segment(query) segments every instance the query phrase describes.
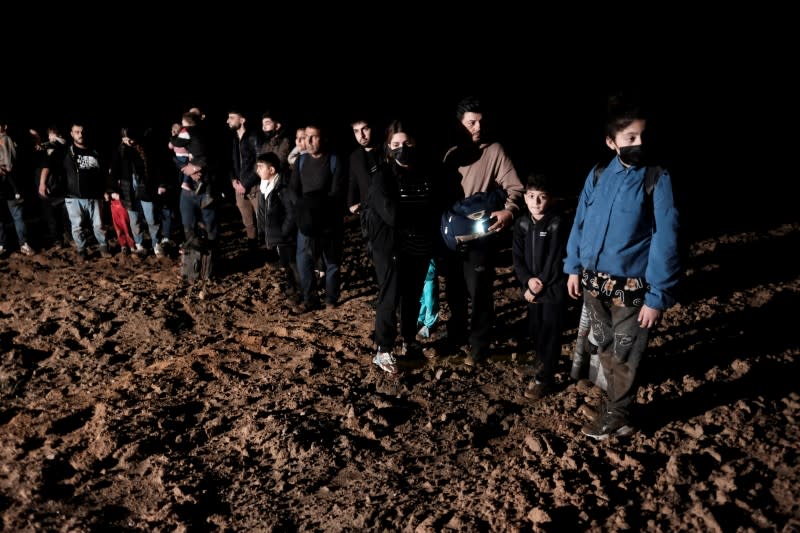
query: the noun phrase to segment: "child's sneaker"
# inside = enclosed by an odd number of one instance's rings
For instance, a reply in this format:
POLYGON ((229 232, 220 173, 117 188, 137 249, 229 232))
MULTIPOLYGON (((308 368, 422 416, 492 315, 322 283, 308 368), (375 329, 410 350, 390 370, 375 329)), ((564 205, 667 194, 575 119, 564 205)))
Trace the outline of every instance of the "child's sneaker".
POLYGON ((379 346, 377 353, 372 362, 380 368, 386 372, 393 374, 397 372, 396 361, 393 355, 389 352, 383 351, 379 346))
POLYGON ((35 254, 34 250, 26 243, 24 243, 20 248, 20 252, 25 255, 27 256, 31 256, 35 254))

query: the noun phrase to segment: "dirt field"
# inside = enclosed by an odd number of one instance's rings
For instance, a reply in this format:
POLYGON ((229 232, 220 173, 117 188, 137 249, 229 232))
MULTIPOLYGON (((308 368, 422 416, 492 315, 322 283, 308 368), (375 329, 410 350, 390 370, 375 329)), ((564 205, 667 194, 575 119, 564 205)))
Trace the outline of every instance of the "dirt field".
MULTIPOLYGON (((306 531, 382 530, 393 531, 798 531, 800 526, 798 351, 796 309, 800 308, 800 272, 791 256, 800 246, 800 224, 778 224, 764 231, 721 233, 693 242, 687 277, 688 300, 668 312, 651 342, 638 401, 641 417, 636 435, 599 443, 580 435, 584 409, 597 403, 600 391, 587 381, 571 382, 568 375, 575 328, 565 332, 556 394, 535 402, 522 396, 534 355, 517 339, 525 311, 516 293, 508 250, 499 257, 496 342, 490 362, 473 370, 458 356, 400 362, 401 372, 393 377, 371 365, 374 285, 352 222, 349 226, 342 305, 298 316, 281 296, 270 265, 254 267, 243 246, 238 224, 223 225, 223 246, 218 279, 201 289, 178 280, 177 253, 165 258, 92 257, 87 264, 77 264, 73 249, 46 250, 31 258, 15 253, 0 259, 0 528, 4 531, 306 531)), ((444 328, 424 343, 433 347, 444 328)))

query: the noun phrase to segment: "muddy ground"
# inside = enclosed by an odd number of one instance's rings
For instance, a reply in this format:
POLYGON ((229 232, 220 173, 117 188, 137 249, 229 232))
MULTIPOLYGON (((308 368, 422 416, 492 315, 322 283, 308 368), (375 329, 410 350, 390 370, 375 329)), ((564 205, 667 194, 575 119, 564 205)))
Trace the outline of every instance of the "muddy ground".
MULTIPOLYGON (((400 361, 401 372, 393 377, 371 365, 374 284, 352 221, 349 225, 342 305, 337 308, 296 315, 275 282, 273 265, 260 266, 248 257, 233 211, 229 209, 217 279, 203 288, 178 280, 178 256, 137 258, 120 255, 79 264, 72 249, 45 250, 29 258, 15 252, 0 259, 0 528, 5 531, 332 531, 355 530, 421 531, 797 531, 800 527, 798 349, 796 312, 800 304, 800 273, 789 252, 800 247, 800 223, 781 223, 759 231, 722 232, 692 241, 684 302, 669 311, 651 342, 638 399, 640 417, 637 434, 598 443, 579 434, 586 407, 596 405, 601 393, 589 381, 571 382, 568 369, 576 328, 565 331, 556 394, 534 402, 522 396, 535 356, 519 338, 524 311, 515 289, 508 249, 498 258, 496 343, 489 363, 473 369, 459 357, 400 361)), ((434 346, 444 327, 423 343, 434 346)))

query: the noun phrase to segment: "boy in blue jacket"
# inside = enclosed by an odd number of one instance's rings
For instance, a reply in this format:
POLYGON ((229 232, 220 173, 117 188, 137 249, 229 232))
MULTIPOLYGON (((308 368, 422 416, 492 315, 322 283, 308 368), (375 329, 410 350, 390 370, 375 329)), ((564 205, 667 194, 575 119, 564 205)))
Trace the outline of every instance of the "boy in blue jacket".
POLYGON ((674 204, 670 175, 662 170, 654 183, 647 184, 648 169, 642 140, 647 120, 639 107, 612 99, 606 130, 606 144, 616 155, 599 175, 592 169, 581 193, 567 247, 564 272, 568 274, 567 289, 570 296, 576 299, 583 293, 584 303, 588 309, 592 334, 599 347, 598 356, 607 380, 606 398, 593 420, 582 428, 583 434, 602 441, 613 435, 627 435, 634 431, 630 421, 630 408, 635 399, 637 388, 637 369, 647 345, 650 329, 658 324, 664 311, 675 303, 674 292, 680 273, 678 246, 678 213, 674 204))

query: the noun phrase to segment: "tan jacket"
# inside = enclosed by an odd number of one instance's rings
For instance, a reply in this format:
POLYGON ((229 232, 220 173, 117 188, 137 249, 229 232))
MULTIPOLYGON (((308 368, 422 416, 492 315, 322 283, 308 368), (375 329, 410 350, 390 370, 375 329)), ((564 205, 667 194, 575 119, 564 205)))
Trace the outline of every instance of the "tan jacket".
POLYGON ((5 133, 0 133, 0 167, 6 172, 12 172, 16 158, 16 146, 13 140, 5 133))
MULTIPOLYGON (((508 196, 504 207, 517 216, 521 205, 524 188, 511 161, 508 157, 500 144, 494 143, 480 145, 481 154, 478 160, 466 166, 459 166, 458 170, 462 177, 461 183, 465 197, 481 192, 485 192, 499 187, 506 191, 508 196)), ((446 154, 444 158, 445 162, 458 147, 452 147, 446 154)))

